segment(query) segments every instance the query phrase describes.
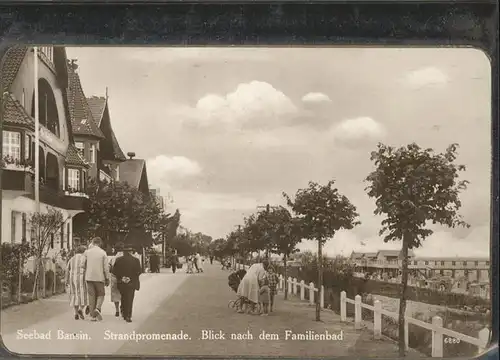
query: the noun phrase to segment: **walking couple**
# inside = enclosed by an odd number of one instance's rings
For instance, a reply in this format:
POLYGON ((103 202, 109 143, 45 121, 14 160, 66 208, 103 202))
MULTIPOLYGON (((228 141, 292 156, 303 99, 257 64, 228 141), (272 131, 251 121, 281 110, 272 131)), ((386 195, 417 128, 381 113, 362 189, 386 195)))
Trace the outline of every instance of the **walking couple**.
POLYGON ((131 322, 131 312, 134 294, 135 290, 139 289, 139 276, 141 272, 141 267, 139 261, 130 254, 129 249, 123 249, 123 257, 115 257, 111 270, 106 252, 102 248, 103 244, 101 238, 97 237, 92 240, 92 243, 86 251, 84 246, 80 246, 76 249, 76 253, 68 262, 66 272, 66 284, 68 289, 70 304, 75 309, 75 320, 84 319, 83 309, 88 306, 91 321, 102 321, 102 315, 101 310, 105 295, 105 287, 109 285, 113 274, 116 279, 116 286, 119 290, 122 298, 122 314, 125 320, 131 322))

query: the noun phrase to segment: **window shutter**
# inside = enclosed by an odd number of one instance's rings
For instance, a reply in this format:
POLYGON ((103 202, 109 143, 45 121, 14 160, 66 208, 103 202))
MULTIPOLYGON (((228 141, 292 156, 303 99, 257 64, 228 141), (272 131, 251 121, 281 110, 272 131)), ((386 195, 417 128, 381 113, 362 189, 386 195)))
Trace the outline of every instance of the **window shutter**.
MULTIPOLYGON (((67 240, 67 248, 69 249, 71 248, 70 239, 70 224, 68 221, 67 228, 67 234, 66 232, 67 240)), ((70 221, 72 221, 71 219, 70 221)))
POLYGON ((61 225, 60 234, 60 245, 61 249, 64 249, 64 239, 65 241, 64 234, 64 224, 61 225))
POLYGON ((22 213, 22 242, 25 242, 27 239, 27 226, 26 213, 22 213))
POLYGON ((15 211, 12 211, 11 214, 11 243, 13 244, 15 243, 16 231, 16 215, 15 211))

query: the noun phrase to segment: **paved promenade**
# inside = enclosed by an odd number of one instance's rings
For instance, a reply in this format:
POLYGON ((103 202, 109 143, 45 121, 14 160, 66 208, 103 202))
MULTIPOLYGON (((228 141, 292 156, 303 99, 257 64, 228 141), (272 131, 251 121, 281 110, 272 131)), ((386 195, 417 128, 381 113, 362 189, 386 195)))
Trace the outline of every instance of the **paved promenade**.
MULTIPOLYGON (((342 356, 397 357, 397 348, 394 342, 387 340, 374 341, 370 330, 355 331, 353 324, 341 324, 339 316, 330 311, 322 311, 322 322, 314 322, 315 308, 295 298, 285 302, 279 294, 275 312, 266 317, 236 313, 226 305, 235 295, 227 285, 228 271, 222 271, 219 265, 205 265, 206 273, 189 275, 182 272, 174 275, 168 270, 160 274, 145 274, 141 276, 141 289, 136 295, 133 322, 129 323, 114 317, 114 307, 107 296, 103 310, 104 318, 103 322, 75 321, 65 295, 2 311, 2 334, 5 345, 13 352, 28 354, 60 354, 174 356, 184 355, 267 356, 309 357, 314 356, 342 356), (119 339, 106 339, 106 334, 129 334, 134 332, 142 334, 185 334, 186 340, 146 339, 136 341, 119 339), (318 333, 342 334, 342 340, 293 340, 284 338, 287 330, 297 333, 312 331, 318 333), (40 333, 51 331, 52 340, 16 340, 16 330, 27 332, 35 330, 40 333), (82 334, 91 338, 87 340, 57 340, 58 329, 68 334, 82 334), (226 339, 203 339, 203 330, 216 334, 223 333, 226 339), (231 339, 231 334, 240 334, 241 340, 231 339), (258 339, 262 333, 268 334, 268 340, 258 339), (254 339, 249 339, 249 333, 254 339)), ((417 353, 412 353, 410 357, 421 357, 417 353)))

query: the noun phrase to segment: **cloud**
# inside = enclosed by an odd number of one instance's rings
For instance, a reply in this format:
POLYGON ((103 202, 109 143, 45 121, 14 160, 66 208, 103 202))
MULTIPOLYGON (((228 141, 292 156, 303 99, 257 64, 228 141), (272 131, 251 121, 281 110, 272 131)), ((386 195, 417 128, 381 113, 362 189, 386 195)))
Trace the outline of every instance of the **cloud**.
POLYGON ((331 99, 326 94, 317 92, 310 92, 302 97, 302 101, 308 103, 331 102, 331 99))
POLYGON ((182 156, 172 156, 160 155, 147 161, 147 168, 149 181, 155 186, 168 187, 170 186, 169 182, 174 179, 182 178, 197 175, 202 172, 202 168, 197 162, 182 156))
POLYGON ((233 92, 224 95, 212 94, 208 94, 198 100, 194 108, 184 110, 188 118, 188 123, 200 126, 227 125, 231 125, 236 128, 246 125, 274 125, 287 119, 286 117, 297 113, 298 109, 288 97, 282 92, 276 89, 269 83, 258 81, 252 81, 252 82, 239 84, 233 92))
POLYGON ((366 140, 379 139, 385 136, 385 130, 383 126, 370 117, 359 117, 345 120, 340 123, 335 125, 331 128, 331 132, 336 140, 347 143, 362 140, 366 140))
POLYGON ((426 67, 419 69, 415 70, 407 74, 404 78, 407 84, 414 88, 420 88, 430 86, 438 86, 446 84, 448 82, 448 78, 446 74, 438 68, 434 67, 426 67))
MULTIPOLYGON (((462 239, 454 237, 452 233, 448 231, 437 231, 431 236, 425 240, 422 247, 414 250, 415 256, 420 257, 490 257, 490 234, 489 227, 478 227, 471 232, 466 238, 462 239)), ((349 256, 352 251, 361 252, 375 252, 379 250, 401 250, 401 242, 394 242, 384 243, 382 237, 375 236, 370 238, 359 237, 352 231, 340 230, 333 239, 329 240, 325 243, 323 251, 329 256, 336 256, 338 255, 349 256)), ((298 248, 303 251, 308 250, 315 252, 317 251, 317 242, 306 240, 299 244, 298 248)))

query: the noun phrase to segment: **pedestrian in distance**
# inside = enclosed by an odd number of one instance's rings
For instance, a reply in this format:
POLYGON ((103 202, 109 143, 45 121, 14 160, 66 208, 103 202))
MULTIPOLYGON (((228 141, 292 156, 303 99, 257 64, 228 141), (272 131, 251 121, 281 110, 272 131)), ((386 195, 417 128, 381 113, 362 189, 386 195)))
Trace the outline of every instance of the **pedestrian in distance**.
POLYGON ((200 272, 199 267, 199 254, 197 253, 192 256, 193 262, 195 268, 197 273, 199 273, 200 272))
POLYGON ((106 252, 102 249, 103 243, 101 238, 97 237, 92 240, 92 247, 85 252, 86 268, 85 278, 87 283, 91 321, 102 320, 101 310, 105 295, 105 286, 108 286, 110 281, 109 265, 106 252))
POLYGON ((75 254, 71 257, 66 266, 65 283, 68 288, 70 306, 74 307, 74 316, 75 320, 84 319, 84 310, 89 304, 87 285, 85 278, 86 271, 85 266, 86 261, 84 253, 85 251, 85 246, 78 246, 75 254))
POLYGON ((214 258, 214 257, 212 254, 209 259, 210 259, 210 263, 212 266, 214 258))
POLYGON ((171 265, 172 271, 175 275, 179 262, 179 260, 176 252, 175 249, 172 253, 171 258, 171 265))
POLYGON ((204 257, 200 257, 199 264, 199 272, 204 272, 204 265, 205 259, 204 257))
POLYGON ((132 320, 132 315, 133 303, 136 291, 140 290, 140 282, 139 277, 142 272, 141 265, 138 259, 131 254, 131 247, 125 247, 123 251, 123 255, 116 260, 113 269, 113 273, 116 277, 118 282, 118 288, 121 294, 122 306, 122 314, 125 321, 130 323, 132 320))
POLYGON ((111 258, 109 262, 110 274, 110 287, 111 293, 110 291, 111 302, 113 302, 115 306, 115 317, 119 317, 121 312, 124 312, 120 304, 121 300, 121 296, 120 292, 118 288, 118 283, 116 277, 112 272, 113 267, 116 261, 119 257, 123 256, 123 243, 120 242, 115 245, 115 255, 111 258))

